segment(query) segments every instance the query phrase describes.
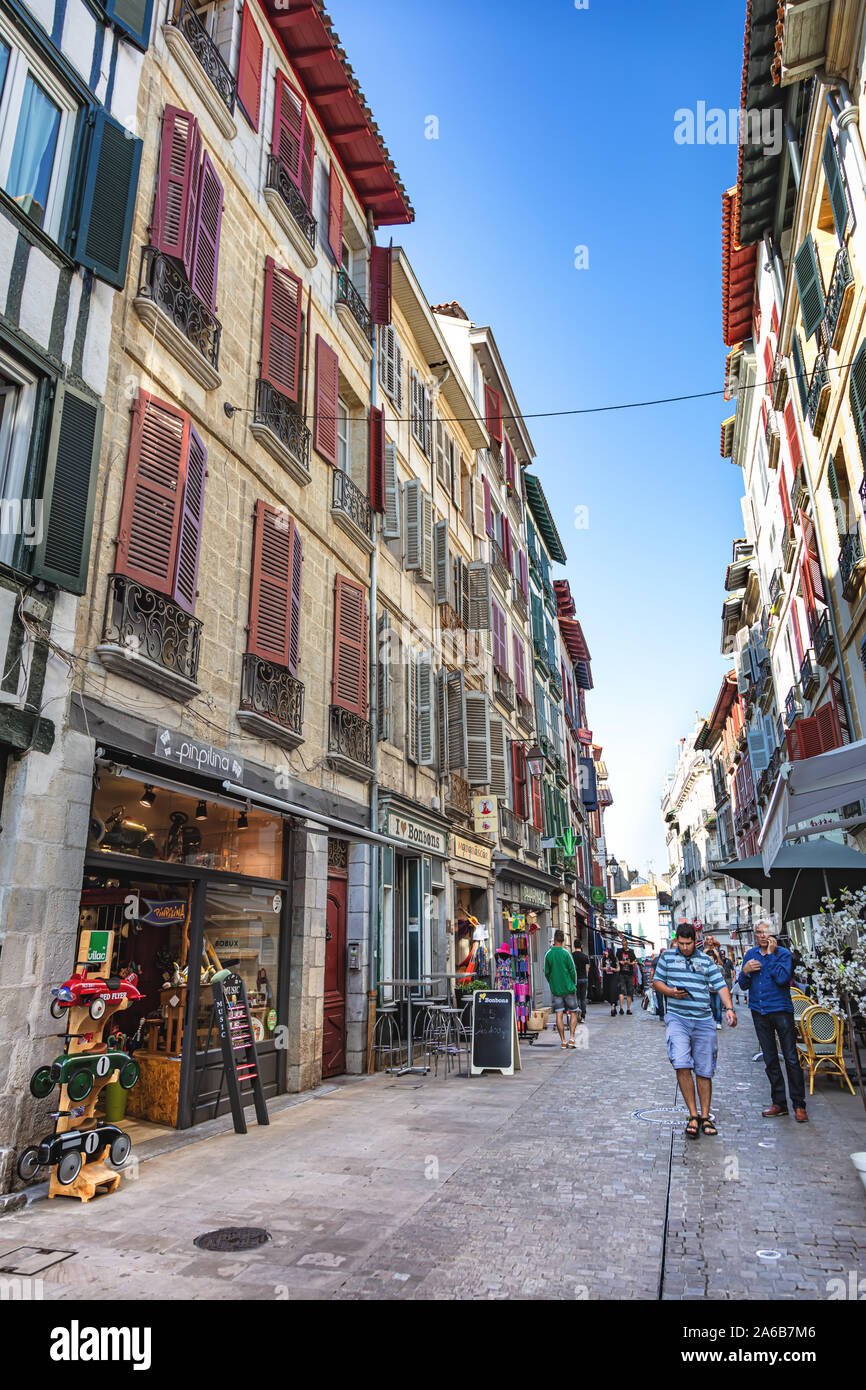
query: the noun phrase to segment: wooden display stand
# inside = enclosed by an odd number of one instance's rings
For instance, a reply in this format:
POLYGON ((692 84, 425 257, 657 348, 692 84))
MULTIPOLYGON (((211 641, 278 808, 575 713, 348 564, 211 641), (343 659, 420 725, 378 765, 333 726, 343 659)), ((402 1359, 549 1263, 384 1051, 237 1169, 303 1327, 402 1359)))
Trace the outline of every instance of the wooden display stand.
MULTIPOLYGON (((91 1018, 87 1007, 73 1006, 68 1010, 67 1033, 67 1055, 106 1050, 102 1040, 106 1025, 115 1013, 128 1008, 128 999, 119 1001, 107 1004, 105 1012, 97 1022, 91 1018), (89 1043, 77 1035, 92 1033, 89 1043)), ((52 1168, 49 1183, 49 1199, 58 1195, 73 1197, 85 1202, 97 1194, 97 1189, 113 1192, 120 1184, 122 1174, 98 1160, 83 1164, 78 1177, 70 1184, 62 1184, 57 1180, 56 1168, 52 1168)), ((59 1134, 81 1126, 93 1117, 102 1088, 118 1074, 116 1069, 101 1078, 96 1078, 93 1088, 86 1100, 80 1103, 81 1113, 74 1115, 62 1115, 57 1119, 55 1132, 59 1134)), ((88 962, 91 935, 108 936, 106 959, 98 968, 88 967, 88 976, 109 979, 115 933, 92 933, 85 929, 80 935, 77 968, 88 962)), ((66 1085, 60 1087, 59 1111, 80 1107, 69 1099, 66 1085)))
POLYGON ((135 1058, 141 1069, 139 1079, 134 1088, 127 1093, 126 1114, 132 1118, 139 1118, 173 1127, 177 1126, 181 1062, 179 1057, 169 1057, 162 1053, 138 1051, 135 1058))

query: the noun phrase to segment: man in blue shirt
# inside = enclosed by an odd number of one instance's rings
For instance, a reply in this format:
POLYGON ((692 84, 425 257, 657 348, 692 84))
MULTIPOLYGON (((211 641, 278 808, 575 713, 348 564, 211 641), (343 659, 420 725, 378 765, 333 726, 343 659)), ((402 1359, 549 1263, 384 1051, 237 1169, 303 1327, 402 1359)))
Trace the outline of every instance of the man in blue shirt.
POLYGON ((685 1133, 694 1140, 701 1133, 713 1136, 719 1132, 710 1118, 712 1082, 717 1060, 718 1040, 710 998, 711 990, 721 996, 729 1026, 736 1027, 737 1020, 730 993, 721 970, 704 952, 697 950, 694 926, 684 923, 677 928, 676 948, 661 952, 653 978, 653 989, 666 1000, 666 1026, 668 1055, 676 1072, 678 1085, 690 1115, 685 1133), (695 1081, 701 1109, 696 1102, 695 1081))
POLYGON ((776 1042, 777 1035, 781 1044, 791 1101, 797 1122, 807 1122, 804 1077, 798 1060, 791 988, 793 963, 790 951, 779 945, 766 921, 756 926, 756 946, 746 951, 738 983, 746 991, 758 1040, 760 1044, 771 1089, 772 1106, 762 1112, 764 1117, 775 1117, 788 1114, 787 1098, 776 1042))

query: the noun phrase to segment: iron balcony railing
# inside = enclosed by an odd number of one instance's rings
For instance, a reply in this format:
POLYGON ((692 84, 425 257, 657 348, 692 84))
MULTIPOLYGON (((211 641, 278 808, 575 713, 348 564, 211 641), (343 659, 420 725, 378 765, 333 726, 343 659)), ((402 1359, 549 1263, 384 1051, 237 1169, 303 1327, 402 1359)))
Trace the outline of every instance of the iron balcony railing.
POLYGON ((788 377, 782 354, 777 352, 773 365, 772 394, 773 406, 775 410, 781 410, 785 403, 788 387, 788 377))
POLYGON ((791 492, 792 505, 795 512, 803 509, 808 501, 808 489, 804 467, 802 461, 796 469, 793 480, 791 492))
POLYGON ((371 314, 346 270, 342 267, 338 274, 338 281, 336 302, 345 304, 360 327, 366 338, 372 343, 373 339, 373 323, 371 314))
POLYGON ((541 563, 538 551, 534 544, 528 542, 527 547, 528 562, 530 569, 537 578, 540 583, 542 579, 541 563))
POLYGON ((541 853, 541 834, 535 825, 526 824, 526 849, 528 854, 536 858, 540 857, 541 853))
POLYGON ((313 250, 316 246, 317 221, 308 208, 300 191, 290 177, 283 163, 277 156, 272 155, 268 158, 266 186, 277 192, 313 250))
POLYGON ((511 580, 510 575, 503 551, 496 540, 491 537, 489 541, 490 563, 491 569, 494 576, 503 588, 507 591, 511 580))
POLYGON ((350 518, 361 531, 372 541, 373 535, 373 511, 369 498, 354 484, 349 476, 340 469, 335 469, 333 477, 333 492, 332 509, 343 513, 350 518))
POLYGON ((785 718, 786 724, 790 727, 795 720, 804 713, 804 704, 800 687, 796 682, 791 688, 788 693, 785 700, 785 718))
POLYGON ((471 786, 466 780, 455 773, 451 772, 448 779, 447 790, 445 800, 447 810, 455 812, 467 818, 471 818, 473 806, 471 786))
POLYGON ((775 605, 777 599, 782 595, 783 589, 783 573, 781 569, 777 568, 771 575, 769 586, 769 596, 771 605, 775 605))
POLYGON ((814 433, 819 434, 825 417, 830 395, 830 378, 825 357, 822 353, 816 358, 807 396, 807 418, 814 433))
POLYGON ((183 34, 201 66, 231 115, 234 111, 236 96, 236 83, 227 65, 206 30, 195 10, 188 0, 179 0, 175 13, 173 23, 183 34))
POLYGON ((349 759, 353 762, 367 768, 372 767, 372 728, 370 722, 356 713, 331 704, 329 718, 328 753, 349 759))
POLYGON ((500 836, 503 841, 519 848, 523 844, 522 827, 523 823, 510 809, 500 803, 499 809, 500 829, 500 836))
POLYGON ((844 534, 838 560, 841 583, 844 597, 849 600, 855 596, 860 577, 858 568, 864 557, 863 544, 858 530, 844 534))
POLYGON ((494 695, 504 705, 511 710, 514 705, 514 683, 507 674, 494 667, 494 695))
POLYGON ((546 673, 549 669, 549 659, 548 650, 545 639, 536 636, 533 640, 533 646, 536 663, 543 668, 546 673))
POLYGON ((545 601, 548 607, 555 616, 557 612, 557 605, 556 598, 552 583, 548 578, 543 578, 543 589, 545 601))
POLYGON ((173 261, 154 247, 146 246, 142 248, 138 296, 150 299, 169 316, 176 326, 217 372, 221 333, 221 325, 212 311, 200 300, 173 261))
POLYGON ((311 434, 293 405, 267 381, 259 379, 256 384, 254 408, 254 423, 264 425, 273 432, 307 474, 310 470, 310 454, 311 434))
POLYGON ((828 609, 822 608, 811 630, 812 643, 816 653, 819 663, 825 664, 828 656, 833 652, 834 644, 828 609))
POLYGON ((842 318, 842 311, 849 299, 848 290, 855 283, 846 248, 842 246, 836 256, 826 301, 824 324, 825 339, 829 347, 837 347, 836 335, 838 327, 843 333, 847 314, 842 318))
POLYGON ((809 649, 804 655, 800 667, 800 685, 806 698, 810 698, 818 686, 820 679, 820 672, 815 657, 815 650, 809 649))
POLYGON ((531 702, 523 696, 519 694, 517 696, 517 717, 519 725, 524 732, 531 733, 533 725, 533 711, 531 702))
POLYGON ((563 694, 562 681, 559 673, 552 669, 549 682, 549 691, 551 698, 558 703, 562 700, 563 694))
POLYGON ((528 609, 527 600, 518 580, 514 579, 512 583, 512 606, 520 617, 525 621, 528 616, 528 609))
POLYGON ((247 653, 243 656, 241 682, 241 695, 240 708, 263 716, 295 734, 302 734, 304 698, 304 685, 296 679, 283 667, 271 663, 255 655, 247 653))
POLYGON ((120 646, 128 652, 131 664, 137 658, 144 658, 167 671, 191 682, 197 681, 202 623, 167 597, 124 575, 116 573, 110 576, 105 610, 104 640, 120 646))

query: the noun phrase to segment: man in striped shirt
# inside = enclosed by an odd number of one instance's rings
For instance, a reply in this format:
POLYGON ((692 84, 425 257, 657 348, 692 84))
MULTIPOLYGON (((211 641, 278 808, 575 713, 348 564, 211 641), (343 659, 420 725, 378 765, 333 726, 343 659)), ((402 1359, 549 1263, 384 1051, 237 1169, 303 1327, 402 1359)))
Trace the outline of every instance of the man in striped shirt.
POLYGON ((729 1025, 735 1028, 737 1020, 729 991, 720 967, 697 947, 694 926, 682 924, 677 928, 676 947, 662 952, 657 963, 652 988, 666 999, 666 1023, 668 1055, 676 1072, 678 1085, 689 1112, 686 1134, 695 1140, 701 1132, 712 1136, 718 1132, 710 1117, 712 1082, 717 1059, 718 1043, 710 996, 712 992, 720 994, 729 1025), (696 1103, 695 1080, 700 1108, 696 1103))

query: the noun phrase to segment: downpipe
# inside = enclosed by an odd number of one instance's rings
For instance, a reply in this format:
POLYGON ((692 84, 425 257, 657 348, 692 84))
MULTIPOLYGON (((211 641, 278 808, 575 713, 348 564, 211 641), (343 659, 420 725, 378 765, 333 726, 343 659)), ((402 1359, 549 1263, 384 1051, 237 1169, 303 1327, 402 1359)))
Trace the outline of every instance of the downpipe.
MULTIPOLYGON (((370 562, 370 606, 368 650, 371 654, 370 671, 370 709, 372 766, 373 772, 370 787, 370 829, 375 832, 378 828, 379 791, 378 774, 378 726, 377 553, 381 522, 379 514, 373 512, 373 545, 370 562)), ((380 853, 379 846, 373 842, 371 846, 367 946, 367 1040, 365 1052, 365 1071, 369 1070, 374 1035, 378 994, 378 971, 381 949, 381 930, 379 892, 379 871, 380 853)), ((374 325, 373 338, 373 355, 370 367, 370 409, 375 408, 377 400, 377 372, 379 341, 378 327, 374 325)), ((372 215, 368 209, 367 224, 371 247, 375 244, 375 227, 372 215)))

